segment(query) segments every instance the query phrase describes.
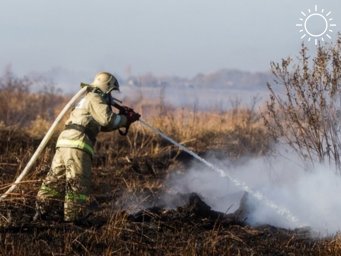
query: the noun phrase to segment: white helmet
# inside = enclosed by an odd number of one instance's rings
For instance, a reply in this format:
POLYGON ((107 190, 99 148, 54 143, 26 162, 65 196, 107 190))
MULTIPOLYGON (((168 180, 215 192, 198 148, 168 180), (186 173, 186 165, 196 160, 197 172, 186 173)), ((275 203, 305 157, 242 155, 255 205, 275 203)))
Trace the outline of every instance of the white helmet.
POLYGON ((104 93, 109 93, 113 90, 119 90, 119 84, 116 78, 111 73, 105 72, 99 72, 101 73, 97 73, 94 80, 90 85, 99 89, 104 93))

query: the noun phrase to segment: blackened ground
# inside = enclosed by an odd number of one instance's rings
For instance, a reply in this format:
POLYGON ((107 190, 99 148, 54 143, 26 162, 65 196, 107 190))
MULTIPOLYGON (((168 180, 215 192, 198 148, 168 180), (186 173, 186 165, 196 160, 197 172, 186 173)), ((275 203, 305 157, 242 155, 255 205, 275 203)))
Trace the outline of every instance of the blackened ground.
MULTIPOLYGON (((233 214, 226 214, 214 211, 196 194, 182 195, 182 201, 176 209, 167 209, 160 204, 159 196, 166 191, 163 182, 167 176, 175 170, 185 171, 191 159, 187 155, 168 145, 163 145, 163 150, 157 152, 152 150, 147 153, 145 148, 139 149, 142 142, 136 141, 132 143, 133 138, 115 137, 106 137, 97 146, 97 154, 94 160, 92 209, 94 214, 89 217, 89 225, 78 225, 56 221, 33 221, 35 196, 40 184, 39 179, 43 178, 47 171, 53 155, 53 141, 48 147, 24 183, 7 199, 0 203, 0 255, 341 255, 341 240, 338 236, 322 239, 315 239, 310 236, 309 229, 286 230, 270 226, 250 227, 245 222, 245 207, 242 203, 240 208, 233 214)), ((2 193, 25 165, 39 142, 28 137, 5 131, 0 135, 1 149, 1 158, 0 188, 2 193)), ((154 145, 160 143, 153 137, 150 143, 154 145)))
MULTIPOLYGON (((248 226, 234 214, 225 214, 213 211, 195 193, 187 196, 189 201, 184 205, 175 209, 151 208, 132 214, 128 214, 123 211, 108 211, 97 212, 95 217, 89 218, 96 223, 101 216, 104 223, 87 227, 59 222, 38 222, 22 221, 0 228, 1 247, 0 252, 3 255, 50 255, 56 254, 71 255, 153 255, 265 255, 332 255, 323 252, 331 241, 315 240, 309 237, 309 230, 288 230, 265 226, 255 228, 248 226)), ((333 255, 339 252, 334 250, 333 255)))

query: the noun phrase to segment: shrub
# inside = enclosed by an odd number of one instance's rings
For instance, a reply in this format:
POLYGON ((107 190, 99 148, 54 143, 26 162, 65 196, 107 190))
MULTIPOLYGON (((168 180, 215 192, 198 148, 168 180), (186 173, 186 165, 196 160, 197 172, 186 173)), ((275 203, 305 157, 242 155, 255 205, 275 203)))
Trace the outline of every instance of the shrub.
POLYGON ((18 77, 13 74, 11 70, 7 70, 1 78, 0 76, 0 122, 5 126, 9 126, 13 128, 28 128, 33 121, 40 115, 40 120, 52 121, 55 116, 55 110, 65 99, 65 97, 61 96, 56 90, 53 85, 50 84, 38 79, 33 79, 26 77, 18 77), (38 93, 34 93, 30 92, 31 86, 37 83, 44 85, 44 90, 38 93))
POLYGON ((340 126, 338 120, 340 116, 341 106, 340 82, 341 80, 341 34, 334 45, 317 46, 316 54, 313 58, 309 57, 307 48, 303 45, 298 58, 298 63, 295 63, 292 58, 283 59, 281 63, 271 63, 272 72, 275 77, 274 84, 267 84, 270 91, 270 98, 267 104, 267 112, 264 116, 265 123, 273 137, 282 139, 292 147, 302 158, 310 160, 313 163, 317 161, 322 162, 326 161, 335 166, 337 170, 341 170, 341 164, 340 155, 341 151, 340 134, 340 126))

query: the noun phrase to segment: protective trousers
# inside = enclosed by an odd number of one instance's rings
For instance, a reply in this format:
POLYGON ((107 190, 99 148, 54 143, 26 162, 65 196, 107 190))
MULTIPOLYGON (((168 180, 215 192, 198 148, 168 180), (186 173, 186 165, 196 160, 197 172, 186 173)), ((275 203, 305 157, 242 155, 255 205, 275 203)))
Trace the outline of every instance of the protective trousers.
POLYGON ((87 153, 79 149, 73 148, 57 148, 53 159, 51 168, 44 180, 37 195, 37 204, 43 214, 55 213, 59 210, 62 211, 62 205, 64 201, 64 221, 75 221, 80 219, 86 215, 86 209, 89 203, 89 197, 91 185, 91 156, 87 153))

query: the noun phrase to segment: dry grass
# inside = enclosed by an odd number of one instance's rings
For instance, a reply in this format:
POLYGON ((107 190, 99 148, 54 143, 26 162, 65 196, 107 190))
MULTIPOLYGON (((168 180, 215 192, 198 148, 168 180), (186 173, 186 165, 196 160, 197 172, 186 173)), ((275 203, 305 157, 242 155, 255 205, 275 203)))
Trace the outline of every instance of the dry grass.
MULTIPOLYGON (((143 220, 132 220, 127 210, 151 205, 165 189, 163 182, 168 175, 190 161, 188 157, 184 157, 178 149, 140 125, 134 124, 128 136, 124 137, 116 133, 100 134, 96 149, 93 168, 93 191, 92 202, 98 204, 99 208, 93 214, 106 218, 106 223, 100 227, 82 228, 61 223, 43 223, 31 226, 29 219, 33 214, 35 197, 41 180, 48 171, 54 151, 55 136, 39 159, 34 169, 11 196, 0 203, 0 255, 192 255, 339 255, 341 250, 339 236, 321 241, 316 241, 309 238, 301 238, 293 231, 287 231, 266 227, 254 228, 234 223, 223 223, 216 219, 212 220, 182 208, 171 210, 161 209, 159 213, 150 210, 143 220)), ((237 157, 247 154, 262 154, 269 149, 269 141, 263 125, 259 118, 260 114, 251 109, 239 108, 224 112, 200 111, 193 109, 175 109, 157 105, 143 113, 146 120, 180 142, 201 153, 216 150, 223 152, 228 157, 237 157)), ((27 109, 15 109, 13 115, 23 116, 26 125, 17 126, 11 113, 7 115, 5 120, 1 115, 2 127, 0 131, 0 193, 2 193, 20 172, 31 156, 52 120, 63 104, 54 105, 52 111, 53 115, 47 117, 42 109, 29 116, 25 116, 27 109), (14 130, 8 126, 19 128, 14 130)), ((26 92, 27 100, 44 98, 44 96, 26 92)), ((7 101, 6 107, 11 108, 11 102, 7 101)), ((17 97, 17 93, 14 89, 12 97, 17 97)), ((60 102, 66 102, 62 96, 60 102)), ((139 102, 139 107, 143 106, 143 102, 139 102)))

